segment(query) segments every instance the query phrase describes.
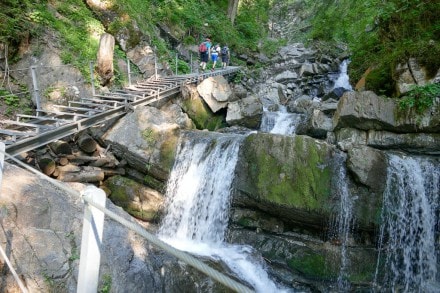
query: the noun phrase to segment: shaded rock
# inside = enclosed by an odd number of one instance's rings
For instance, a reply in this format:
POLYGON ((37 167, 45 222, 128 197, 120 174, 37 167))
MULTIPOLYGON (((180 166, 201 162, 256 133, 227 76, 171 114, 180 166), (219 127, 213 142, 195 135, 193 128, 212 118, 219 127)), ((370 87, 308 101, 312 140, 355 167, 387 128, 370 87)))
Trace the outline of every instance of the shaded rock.
POLYGON ((379 194, 382 194, 385 188, 386 182, 387 160, 385 154, 378 150, 366 146, 352 147, 348 152, 347 169, 353 174, 356 181, 367 186, 379 194))
POLYGON ((225 118, 225 114, 221 112, 222 113, 213 113, 208 106, 200 96, 197 90, 197 87, 193 85, 183 85, 181 89, 182 93, 182 98, 176 100, 176 101, 187 115, 191 118, 197 129, 203 130, 204 129, 212 130, 216 130, 223 126, 225 118))
POLYGON ((419 115, 406 111, 400 110, 397 100, 378 96, 373 92, 369 91, 363 92, 346 92, 341 98, 333 118, 333 124, 336 129, 347 127, 351 127, 363 130, 384 130, 398 133, 409 132, 440 132, 440 108, 437 101, 432 108, 419 115))
POLYGON ((336 131, 335 132, 335 142, 341 150, 346 151, 355 146, 362 145, 366 145, 367 141, 367 132, 353 128, 344 128, 336 131))
POLYGON ((414 133, 398 134, 390 132, 384 131, 380 131, 370 130, 368 132, 366 144, 373 147, 383 149, 391 149, 404 150, 411 153, 438 155, 440 154, 440 133, 414 133))
POLYGON ((139 183, 131 179, 119 175, 111 177, 104 182, 104 184, 110 191, 109 197, 116 205, 121 207, 130 214, 135 217, 145 221, 155 221, 157 222, 162 211, 164 200, 163 195, 158 192, 139 183))
POLYGON ((240 158, 237 164, 233 202, 234 206, 243 206, 255 208, 289 222, 317 228, 321 228, 324 219, 331 214, 331 179, 333 171, 332 160, 335 150, 334 146, 321 142, 309 137, 298 135, 294 137, 260 133, 247 136, 241 148, 240 158))
POLYGON ((246 98, 235 102, 229 103, 227 112, 226 121, 230 126, 234 125, 243 126, 247 127, 251 129, 258 129, 260 125, 262 117, 263 111, 263 106, 258 98, 254 96, 250 96, 246 98))
MULTIPOLYGON (((0 201, 2 222, 1 242, 6 244, 6 252, 18 274, 30 292, 61 292, 72 293, 77 292, 77 284, 84 206, 79 194, 86 186, 78 183, 66 185, 71 192, 67 192, 28 172, 6 162, 4 170, 0 201), (76 197, 74 190, 79 191, 76 197)), ((105 216, 103 238, 101 247, 100 276, 98 291, 103 292, 110 284, 112 292, 175 292, 179 291, 192 292, 213 288, 219 292, 225 292, 225 287, 213 281, 204 274, 183 264, 176 259, 155 248, 142 237, 105 216)), ((2 276, 2 287, 5 292, 18 292, 17 284, 9 270, 5 270, 2 276)), ((128 214, 107 200, 106 208, 134 225, 138 224, 128 214)))
POLYGON ((333 114, 336 110, 339 102, 333 99, 328 99, 328 100, 321 102, 318 107, 319 110, 326 114, 333 114))
POLYGON ((125 158, 129 165, 140 172, 151 176, 162 181, 166 180, 173 164, 176 149, 181 129, 186 128, 186 122, 181 125, 177 124, 173 118, 164 114, 165 113, 153 107, 138 107, 132 112, 128 114, 117 122, 103 137, 104 142, 111 145, 113 152, 116 156, 125 158))
POLYGON ((333 89, 322 97, 322 101, 325 101, 331 99, 338 101, 341 96, 348 90, 342 87, 338 87, 333 89))
POLYGON ((291 82, 291 81, 296 79, 299 76, 293 71, 285 71, 275 76, 274 80, 276 81, 276 82, 285 84, 291 82))
POLYGON ((214 113, 223 108, 227 108, 227 101, 232 93, 229 86, 223 76, 217 76, 215 77, 210 77, 204 80, 197 86, 197 90, 200 95, 207 104, 211 110, 214 113), (225 90, 225 92, 221 91, 225 90))
POLYGON ((306 134, 312 137, 317 138, 326 138, 327 132, 332 131, 333 127, 331 118, 326 116, 322 111, 315 109, 308 117, 304 123, 299 125, 296 132, 298 134, 306 134))

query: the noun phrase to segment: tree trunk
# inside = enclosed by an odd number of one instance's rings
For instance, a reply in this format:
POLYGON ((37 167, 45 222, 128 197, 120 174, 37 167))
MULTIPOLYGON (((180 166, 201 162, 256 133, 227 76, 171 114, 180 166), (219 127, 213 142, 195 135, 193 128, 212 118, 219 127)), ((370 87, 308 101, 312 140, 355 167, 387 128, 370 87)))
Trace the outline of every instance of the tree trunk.
POLYGON ((236 16, 237 16, 239 1, 240 0, 229 0, 228 3, 228 13, 227 15, 230 20, 232 24, 234 24, 236 16))
POLYGON ((114 37, 110 34, 104 33, 100 39, 99 48, 97 58, 97 70, 99 75, 101 79, 100 85, 105 86, 109 84, 113 75, 113 57, 114 51, 115 41, 114 37))
POLYGON ((84 132, 80 134, 77 140, 77 144, 80 149, 87 153, 92 153, 96 150, 97 146, 97 142, 89 135, 86 133, 84 132))
POLYGON ((52 158, 48 157, 43 157, 38 160, 38 166, 42 172, 46 175, 50 176, 55 171, 56 165, 55 161, 52 158))
POLYGON ((69 155, 67 154, 72 154, 72 149, 69 143, 59 140, 51 143, 49 145, 52 151, 57 155, 64 154, 69 155))

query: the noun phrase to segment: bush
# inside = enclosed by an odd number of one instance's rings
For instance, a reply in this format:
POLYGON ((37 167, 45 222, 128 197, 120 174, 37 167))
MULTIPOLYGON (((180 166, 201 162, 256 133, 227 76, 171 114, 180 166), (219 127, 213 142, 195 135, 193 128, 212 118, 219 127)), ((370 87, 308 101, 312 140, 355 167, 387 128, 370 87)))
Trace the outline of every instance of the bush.
POLYGON ((430 84, 423 86, 413 86, 411 90, 400 100, 399 105, 401 109, 414 109, 416 113, 421 114, 429 108, 431 108, 434 103, 435 99, 440 97, 440 84, 434 83, 436 84, 430 84))

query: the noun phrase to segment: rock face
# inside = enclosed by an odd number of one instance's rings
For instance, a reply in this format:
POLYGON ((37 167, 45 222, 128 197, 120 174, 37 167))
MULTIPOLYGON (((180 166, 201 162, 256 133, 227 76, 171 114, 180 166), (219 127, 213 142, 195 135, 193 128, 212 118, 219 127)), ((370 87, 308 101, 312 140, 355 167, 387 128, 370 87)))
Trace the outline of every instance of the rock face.
POLYGON ((402 149, 411 152, 416 153, 437 154, 439 149, 440 115, 439 101, 435 102, 434 107, 419 115, 401 110, 396 100, 377 96, 374 92, 367 91, 365 92, 348 92, 344 94, 339 103, 336 111, 333 117, 333 122, 334 132, 336 133, 337 143, 341 148, 347 150, 348 145, 367 145, 382 149, 402 149))
POLYGON ((249 96, 249 97, 239 100, 235 102, 229 103, 227 112, 226 121, 229 125, 234 126, 243 126, 252 129, 258 129, 260 125, 262 117, 263 111, 263 107, 258 98, 254 96, 249 96))
POLYGON ((339 103, 334 116, 334 125, 335 129, 356 125, 356 128, 366 130, 383 130, 401 133, 407 133, 424 132, 428 133, 440 131, 440 110, 437 104, 433 109, 422 114, 421 116, 411 115, 399 109, 398 100, 377 96, 374 92, 368 91, 363 92, 348 92, 344 94, 339 103))
POLYGON ((128 178, 119 175, 111 177, 104 182, 109 191, 109 197, 116 205, 121 207, 133 216, 139 219, 149 222, 157 222, 162 212, 164 200, 164 196, 155 190, 145 186, 129 178, 128 178))
POLYGON ((376 264, 376 255, 370 244, 374 229, 378 223, 376 216, 380 214, 381 204, 380 185, 383 191, 384 180, 381 185, 374 181, 386 171, 386 161, 380 151, 361 149, 350 154, 351 169, 362 183, 358 185, 347 176, 342 176, 346 164, 345 157, 335 146, 306 136, 298 135, 294 137, 259 133, 248 135, 242 146, 233 187, 233 195, 230 230, 228 234, 231 242, 252 245, 267 259, 270 273, 287 284, 307 284, 310 290, 327 292, 329 287, 326 283, 336 279, 340 273, 341 263, 341 241, 338 237, 332 219, 339 216, 340 195, 346 183, 350 197, 357 198, 353 211, 354 225, 360 236, 351 243, 346 256, 355 266, 350 267, 352 280, 355 287, 361 282, 371 283, 376 264), (368 151, 376 156, 371 159, 363 158, 368 151), (370 192, 368 184, 375 185, 377 192, 370 192), (354 279, 363 274, 362 280, 354 279))
MULTIPOLYGON (((202 129, 212 130, 210 131, 216 130, 224 125, 224 114, 220 113, 213 113, 213 112, 205 101, 201 97, 198 91, 198 87, 191 85, 182 85, 182 97, 177 100, 176 102, 194 123, 197 129, 204 130, 202 129)), ((216 103, 214 99, 212 99, 213 103, 216 103)), ((210 92, 209 96, 213 95, 210 92)))
POLYGON ((112 147, 115 155, 126 159, 129 165, 134 169, 143 174, 150 176, 154 179, 163 182, 166 180, 173 163, 178 140, 180 129, 186 128, 191 124, 184 116, 181 112, 168 111, 168 115, 158 109, 151 107, 139 107, 122 119, 103 136, 103 140, 112 147), (176 121, 180 122, 177 125, 176 121))
MULTIPOLYGON (((5 164, 3 178, 1 204, 2 233, 0 233, 2 244, 14 268, 30 292, 76 292, 84 206, 78 193, 77 197, 56 187, 28 172, 13 165, 5 164)), ((194 292, 198 290, 223 292, 227 290, 221 285, 214 282, 203 274, 185 265, 151 246, 145 239, 114 221, 107 218, 105 219, 101 255, 99 290, 111 287, 111 292, 175 292, 179 291, 194 292)), ((2 277, 2 287, 5 292, 16 292, 20 291, 15 280, 8 270, 4 270, 5 274, 2 277)), ((106 207, 126 220, 134 222, 132 218, 108 200, 106 207)), ((71 184, 66 187, 71 190, 83 190, 84 186, 79 184, 71 184)))

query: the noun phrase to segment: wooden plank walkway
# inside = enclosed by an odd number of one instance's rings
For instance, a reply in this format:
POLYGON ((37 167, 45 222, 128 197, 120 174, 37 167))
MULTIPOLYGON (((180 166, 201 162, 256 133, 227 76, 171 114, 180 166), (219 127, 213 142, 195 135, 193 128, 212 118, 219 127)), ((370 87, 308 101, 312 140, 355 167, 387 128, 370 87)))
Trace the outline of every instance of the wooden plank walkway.
POLYGON ((28 115, 20 114, 16 115, 16 121, 5 120, 0 122, 0 141, 6 145, 6 152, 13 156, 38 148, 58 139, 65 137, 92 126, 125 115, 130 108, 140 105, 147 105, 159 100, 179 93, 181 85, 195 83, 212 76, 235 74, 241 67, 229 67, 225 69, 203 73, 163 77, 158 79, 150 78, 130 86, 113 92, 102 94, 97 94, 91 97, 84 97, 77 101, 72 101, 66 105, 54 105, 54 110, 37 110, 35 115, 28 115))

